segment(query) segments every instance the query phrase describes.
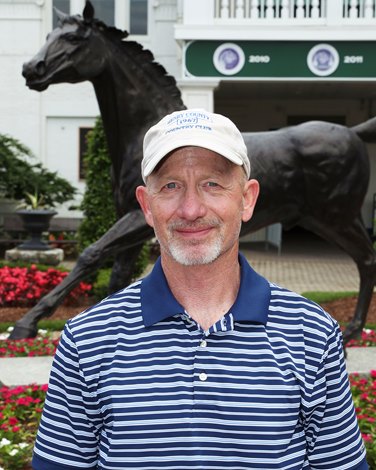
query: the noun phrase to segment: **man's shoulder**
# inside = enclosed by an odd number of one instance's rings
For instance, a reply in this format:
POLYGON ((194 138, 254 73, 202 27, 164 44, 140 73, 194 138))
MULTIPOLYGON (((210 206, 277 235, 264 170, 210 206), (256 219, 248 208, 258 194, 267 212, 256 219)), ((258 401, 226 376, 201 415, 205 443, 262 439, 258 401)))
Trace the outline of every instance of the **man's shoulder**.
POLYGON ((318 304, 302 295, 272 283, 270 283, 271 295, 269 309, 269 316, 280 322, 291 323, 298 323, 308 328, 312 325, 319 329, 328 332, 332 332, 337 325, 336 320, 318 304))
POLYGON ((80 313, 68 322, 69 327, 72 331, 84 329, 93 326, 94 324, 118 321, 129 321, 133 318, 141 317, 141 298, 140 294, 142 281, 140 280, 131 284, 127 287, 117 292, 110 295, 99 302, 80 313))

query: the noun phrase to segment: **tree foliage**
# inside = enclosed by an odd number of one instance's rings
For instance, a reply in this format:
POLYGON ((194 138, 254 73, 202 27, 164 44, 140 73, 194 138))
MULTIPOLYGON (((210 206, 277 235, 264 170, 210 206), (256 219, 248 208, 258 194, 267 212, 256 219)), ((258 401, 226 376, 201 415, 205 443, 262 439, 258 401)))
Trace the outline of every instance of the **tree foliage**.
POLYGON ((78 236, 81 251, 93 243, 106 233, 109 228, 115 223, 116 219, 115 208, 110 175, 111 165, 106 138, 101 118, 97 118, 94 128, 88 134, 87 140, 88 148, 84 160, 86 187, 85 193, 80 207, 85 217, 79 227, 78 236))
POLYGON ((16 139, 6 135, 0 134, 0 197, 24 201, 28 194, 36 194, 43 197, 43 202, 46 207, 54 207, 72 199, 78 190, 66 180, 56 173, 46 169, 40 162, 32 162, 35 158, 30 149, 16 139))

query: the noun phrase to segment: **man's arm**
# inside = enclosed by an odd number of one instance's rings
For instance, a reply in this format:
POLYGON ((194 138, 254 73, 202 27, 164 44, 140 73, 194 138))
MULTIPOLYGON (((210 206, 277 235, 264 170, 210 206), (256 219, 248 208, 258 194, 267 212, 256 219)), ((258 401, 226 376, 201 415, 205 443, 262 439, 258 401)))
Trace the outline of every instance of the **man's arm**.
POLYGON ((60 341, 52 366, 48 390, 44 407, 42 417, 35 444, 32 465, 35 470, 54 470, 87 469, 91 470, 97 468, 98 442, 101 423, 100 414, 95 397, 88 391, 83 372, 80 368, 79 354, 72 334, 67 324, 60 341))
POLYGON ((335 328, 328 338, 326 350, 323 355, 321 363, 316 373, 315 379, 303 400, 302 412, 307 442, 308 459, 312 470, 321 469, 354 470, 368 470, 365 454, 365 449, 359 429, 353 403, 344 359, 341 333, 337 324, 335 328))

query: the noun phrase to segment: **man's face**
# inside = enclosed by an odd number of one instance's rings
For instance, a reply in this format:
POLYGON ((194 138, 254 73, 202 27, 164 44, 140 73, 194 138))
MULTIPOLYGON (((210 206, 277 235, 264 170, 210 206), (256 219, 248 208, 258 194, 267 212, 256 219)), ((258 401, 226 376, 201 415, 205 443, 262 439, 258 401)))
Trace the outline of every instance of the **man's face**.
POLYGON ((165 158, 159 168, 149 176, 146 188, 141 186, 137 188, 136 195, 145 215, 147 223, 153 227, 160 244, 162 257, 167 256, 180 264, 191 266, 211 263, 229 251, 238 249, 238 240, 242 221, 248 221, 252 215, 258 192, 258 184, 255 180, 247 181, 243 169, 214 152, 198 147, 183 147, 173 152, 165 158))

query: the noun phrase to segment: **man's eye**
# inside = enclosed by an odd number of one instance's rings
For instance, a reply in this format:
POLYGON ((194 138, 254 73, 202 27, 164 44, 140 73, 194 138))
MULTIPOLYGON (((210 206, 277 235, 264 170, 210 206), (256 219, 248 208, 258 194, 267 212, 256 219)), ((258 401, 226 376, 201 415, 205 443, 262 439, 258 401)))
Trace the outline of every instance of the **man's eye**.
POLYGON ((172 182, 171 183, 167 183, 164 187, 167 189, 175 189, 177 187, 176 183, 172 182))
POLYGON ((210 181, 207 183, 207 186, 212 187, 217 187, 218 185, 216 182, 210 181))

